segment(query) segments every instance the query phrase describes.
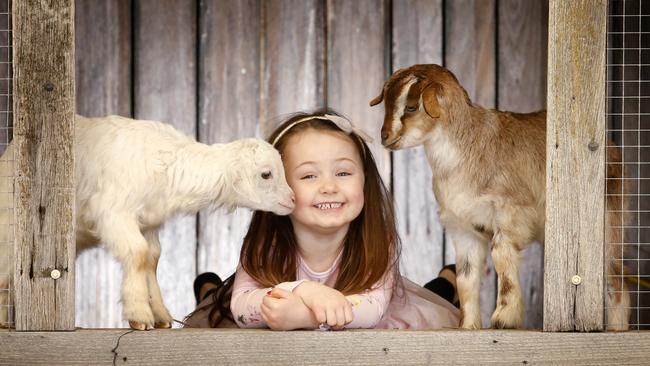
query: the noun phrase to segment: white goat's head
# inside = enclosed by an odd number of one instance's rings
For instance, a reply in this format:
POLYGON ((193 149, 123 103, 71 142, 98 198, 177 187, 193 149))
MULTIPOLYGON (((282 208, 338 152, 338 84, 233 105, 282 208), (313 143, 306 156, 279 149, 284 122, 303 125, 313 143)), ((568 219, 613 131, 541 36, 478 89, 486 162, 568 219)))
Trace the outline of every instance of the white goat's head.
POLYGON ((270 144, 262 139, 238 139, 228 144, 235 155, 233 161, 235 165, 230 167, 230 184, 232 184, 233 199, 237 206, 248 207, 255 210, 269 211, 281 215, 288 215, 294 210, 293 192, 287 183, 282 161, 279 152, 270 144))
POLYGON ((461 87, 456 78, 450 71, 438 65, 431 64, 427 65, 415 65, 405 69, 396 70, 385 83, 381 94, 370 102, 371 107, 384 101, 385 109, 384 122, 381 131, 382 144, 387 148, 397 150, 422 144, 430 135, 436 127, 448 123, 449 113, 456 102, 471 104, 465 90, 461 87))

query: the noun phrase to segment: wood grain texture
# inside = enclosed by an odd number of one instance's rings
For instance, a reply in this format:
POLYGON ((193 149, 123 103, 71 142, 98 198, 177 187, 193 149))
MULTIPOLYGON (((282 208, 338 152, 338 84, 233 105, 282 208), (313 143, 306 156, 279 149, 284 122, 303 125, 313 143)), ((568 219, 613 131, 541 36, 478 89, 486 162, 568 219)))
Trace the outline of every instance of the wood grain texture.
POLYGON ((503 364, 634 365, 646 365, 650 354, 650 332, 600 333, 545 333, 534 331, 466 331, 452 330, 430 331, 408 331, 372 330, 333 332, 304 331, 276 332, 267 330, 181 329, 140 332, 117 330, 79 330, 75 332, 12 332, 0 330, 0 364, 50 365, 68 363, 102 365, 121 365, 128 364, 151 365, 208 364, 228 365, 243 364, 313 365, 332 364, 359 365, 406 365, 503 364))
MULTIPOLYGON (((103 116, 114 114, 132 117, 131 68, 131 0, 98 0, 92 1, 76 0, 75 19, 76 35, 75 41, 76 103, 77 113, 87 116, 103 116)), ((78 281, 76 281, 76 322, 77 326, 112 327, 123 327, 127 324, 122 319, 122 309, 120 301, 121 268, 111 254, 101 248, 95 248, 79 254, 76 265, 78 281)))
MULTIPOLYGON (((548 9, 548 2, 536 0, 503 0, 498 2, 498 33, 497 48, 498 52, 497 81, 498 88, 497 105, 498 109, 519 112, 529 112, 546 108, 546 80, 548 9)), ((543 309, 543 247, 538 243, 533 243, 522 252, 520 277, 525 307, 524 328, 541 328, 543 309)))
MULTIPOLYGON (((186 134, 193 137, 197 135, 197 54, 197 3, 193 0, 135 0, 134 49, 134 118, 162 121, 172 125, 186 134)), ((160 233, 160 240, 162 251, 157 273, 164 302, 174 319, 181 319, 195 308, 195 303, 192 285, 196 274, 197 220, 196 215, 174 218, 165 224, 160 233)))
POLYGON ((275 0, 263 2, 261 41, 263 53, 261 61, 260 126, 263 137, 269 136, 286 115, 300 111, 310 111, 325 106, 325 60, 326 56, 325 41, 325 2, 318 0, 275 0))
POLYGON ((74 160, 73 147, 74 125, 74 2, 67 0, 55 0, 49 2, 25 1, 14 4, 14 109, 16 113, 15 139, 16 153, 15 207, 16 211, 16 263, 14 275, 16 310, 16 330, 74 330, 75 243, 74 238, 74 160), (60 270, 61 277, 55 280, 49 276, 54 269, 60 270))
POLYGON ((583 1, 567 2, 551 0, 550 4, 549 43, 549 100, 547 142, 547 208, 545 272, 544 329, 549 331, 592 330, 603 330, 604 298, 604 269, 603 265, 604 239, 604 182, 605 110, 605 49, 607 10, 607 1, 583 1), (570 278, 574 275, 582 276, 582 283, 578 286, 571 285, 570 278), (600 148, 591 152, 587 145, 596 142, 600 148), (591 40, 587 45, 583 40, 587 38, 591 40))
MULTIPOLYGON (((432 174, 422 146, 400 151, 392 152, 393 198, 395 203, 398 228, 402 243, 401 271, 404 276, 421 285, 435 278, 443 265, 443 229, 440 223, 437 211, 438 207, 432 188, 432 174)), ((392 71, 415 64, 428 63, 442 64, 443 26, 443 12, 442 1, 409 0, 392 2, 392 71)), ((383 106, 374 108, 381 110, 383 106)))
MULTIPOLYGON (((472 102, 487 108, 495 108, 497 90, 496 77, 496 2, 492 0, 462 0, 446 2, 445 17, 446 36, 445 43, 445 66, 455 74, 461 84, 466 90, 472 102)), ((496 276, 490 255, 488 255, 485 272, 481 288, 481 317, 483 327, 490 327, 490 318, 496 306, 496 276)), ((455 250, 451 238, 447 237, 446 243, 445 258, 446 263, 455 263, 455 250)))
POLYGON ((362 0, 356 1, 328 0, 327 5, 327 105, 351 119, 356 126, 365 130, 374 140, 371 149, 382 177, 387 184, 390 182, 391 169, 389 152, 381 146, 379 135, 383 114, 381 108, 370 108, 369 103, 382 89, 383 83, 389 72, 386 60, 388 56, 386 38, 386 16, 389 10, 386 0, 362 0))
MULTIPOLYGON (((225 1, 201 1, 200 15, 199 74, 199 140, 206 143, 221 143, 244 137, 261 137, 258 130, 260 81, 260 27, 261 5, 259 0, 225 1)), ((201 212, 199 218, 199 244, 197 256, 197 272, 214 271, 224 278, 234 272, 239 259, 239 251, 250 220, 251 212, 246 209, 238 209, 231 213, 221 210, 214 212, 201 212)))

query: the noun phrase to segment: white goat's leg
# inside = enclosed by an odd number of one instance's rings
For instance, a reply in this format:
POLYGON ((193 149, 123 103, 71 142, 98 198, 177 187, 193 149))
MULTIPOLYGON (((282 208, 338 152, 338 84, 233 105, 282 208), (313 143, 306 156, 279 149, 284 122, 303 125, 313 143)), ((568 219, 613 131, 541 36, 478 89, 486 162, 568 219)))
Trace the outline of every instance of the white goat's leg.
POLYGON ((153 329, 154 325, 154 317, 150 305, 146 269, 151 255, 148 244, 141 232, 135 218, 130 215, 111 212, 102 218, 98 226, 99 233, 109 250, 121 264, 123 270, 122 293, 123 310, 125 318, 129 321, 130 326, 134 329, 142 330, 153 329))
POLYGON ((524 308, 519 279, 520 249, 516 243, 521 242, 513 239, 511 233, 506 233, 502 230, 497 230, 493 238, 492 249, 492 258, 498 278, 498 283, 497 306, 491 318, 491 323, 493 328, 517 328, 521 326, 523 322, 524 308))
POLYGON ((461 327, 467 329, 481 329, 480 301, 480 296, 481 278, 484 271, 487 248, 487 243, 472 233, 459 229, 448 229, 448 233, 454 245, 456 253, 457 286, 462 316, 461 327))
POLYGON ((154 316, 155 321, 154 328, 171 328, 173 319, 167 308, 165 306, 162 297, 160 288, 157 279, 157 267, 161 252, 161 248, 159 240, 159 234, 157 230, 153 230, 151 231, 145 232, 145 237, 149 245, 151 255, 147 264, 146 273, 147 271, 147 281, 151 308, 154 316))
MULTIPOLYGON (((14 321, 12 312, 14 303, 13 294, 14 290, 13 279, 15 265, 14 260, 14 251, 13 218, 14 210, 10 208, 4 207, 0 203, 0 328, 8 328, 12 326, 14 321)), ((6 203, 6 197, 0 195, 0 202, 6 203)))

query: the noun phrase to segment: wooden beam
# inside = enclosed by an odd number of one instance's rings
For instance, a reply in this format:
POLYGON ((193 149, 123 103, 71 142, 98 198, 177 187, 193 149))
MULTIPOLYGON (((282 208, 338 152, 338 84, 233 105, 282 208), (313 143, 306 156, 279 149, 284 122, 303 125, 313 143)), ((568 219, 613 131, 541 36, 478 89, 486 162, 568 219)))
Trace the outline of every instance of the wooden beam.
POLYGON ((268 330, 214 329, 178 329, 143 332, 124 329, 107 330, 79 330, 75 332, 35 332, 23 333, 0 330, 0 364, 17 364, 46 365, 67 363, 101 365, 135 364, 139 365, 184 364, 289 364, 394 365, 417 364, 439 365, 462 364, 556 364, 589 365, 646 364, 650 354, 650 332, 594 333, 544 333, 537 331, 514 331, 494 330, 472 331, 455 330, 421 331, 367 330, 334 332, 305 331, 277 332, 268 330))
MULTIPOLYGON (((498 37, 497 41, 498 59, 497 73, 498 77, 497 104, 498 109, 519 112, 531 112, 544 109, 546 105, 547 72, 546 57, 547 48, 548 6, 547 1, 533 0, 499 0, 497 4, 497 19, 498 37)), ((533 242, 521 253, 522 259, 519 266, 521 286, 525 309, 524 328, 541 329, 543 322, 543 282, 544 266, 543 262, 544 252, 541 243, 533 242)))
MULTIPOLYGON (((76 110, 78 114, 91 117, 115 114, 132 118, 132 78, 131 71, 132 49, 131 41, 132 29, 132 0, 75 0, 75 40, 76 110)), ((85 251, 76 258, 76 277, 84 280, 76 282, 76 325, 83 327, 124 327, 129 325, 122 317, 122 305, 120 301, 121 266, 113 256, 104 248, 97 247, 85 251)))
MULTIPOLYGON (((196 61, 197 37, 197 3, 193 0, 139 0, 134 3, 136 21, 134 25, 134 118, 161 121, 172 125, 189 136, 195 137, 197 133, 197 65, 196 61)), ((165 304, 174 318, 181 319, 195 308, 196 303, 193 295, 192 284, 196 275, 197 215, 189 215, 171 218, 159 232, 159 238, 162 249, 157 275, 165 304)))
MULTIPOLYGON (((497 60, 496 37, 497 29, 496 8, 498 3, 494 0, 456 0, 445 2, 445 66, 455 74, 461 84, 466 90, 472 102, 491 109, 496 107, 497 87, 496 78, 497 60)), ((490 327, 490 318, 496 307, 497 287, 496 273, 491 255, 487 254, 485 274, 481 281, 480 298, 482 326, 486 328, 490 327)), ((445 242, 445 264, 455 263, 455 247, 451 237, 447 236, 445 242)), ((522 266, 520 270, 524 277, 528 273, 528 269, 522 266)), ((530 312, 531 308, 526 308, 526 317, 530 312)), ((502 75, 506 80, 509 76, 502 75)), ((541 255, 539 261, 541 268, 541 255)))
POLYGON ((16 264, 14 273, 16 308, 16 330, 59 330, 74 329, 74 263, 75 252, 74 229, 74 164, 73 147, 75 91, 74 49, 74 2, 70 0, 54 0, 48 1, 26 0, 13 3, 14 90, 16 162, 15 203, 16 210, 15 251, 16 264))
MULTIPOLYGON (((199 72, 198 79, 199 93, 198 97, 199 141, 210 144, 228 142, 238 138, 255 136, 258 129, 260 90, 260 32, 261 0, 226 1, 205 0, 200 2, 199 27, 199 72)), ((239 258, 240 248, 250 222, 251 210, 239 209, 229 214, 226 210, 211 211, 205 210, 200 213, 197 264, 198 272, 212 271, 218 273, 224 279, 235 271, 239 258)))
MULTIPOLYGON (((443 228, 439 220, 438 207, 432 188, 432 173, 425 154, 423 145, 411 148, 392 152, 392 189, 397 225, 402 244, 400 268, 401 274, 422 286, 436 277, 444 263, 443 254, 443 228)), ((391 26, 386 32, 392 32, 392 68, 391 72, 416 64, 425 64, 430 63, 443 64, 443 0, 403 0, 391 2, 392 19, 391 26)), ((383 119, 376 120, 373 129, 380 128, 383 119)), ((384 112, 384 103, 372 108, 384 112)), ((380 94, 378 89, 374 95, 380 94)), ((376 133, 375 139, 379 139, 376 133)))
POLYGON ((575 1, 551 0, 549 16, 547 170, 546 235, 545 262, 544 331, 603 330, 604 298, 604 268, 603 257, 604 247, 605 111, 605 52, 607 1, 575 1), (581 280, 579 285, 572 284, 572 277, 578 275, 581 280))

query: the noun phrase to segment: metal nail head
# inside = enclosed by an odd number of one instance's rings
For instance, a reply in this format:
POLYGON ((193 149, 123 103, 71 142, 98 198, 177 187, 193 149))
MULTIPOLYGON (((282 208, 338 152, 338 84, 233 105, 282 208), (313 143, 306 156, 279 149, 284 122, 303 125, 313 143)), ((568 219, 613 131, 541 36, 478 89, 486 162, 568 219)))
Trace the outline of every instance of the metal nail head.
POLYGON ((55 280, 60 278, 61 276, 61 272, 57 269, 53 269, 50 274, 51 278, 55 280))
POLYGON ((581 282, 581 277, 578 275, 574 275, 571 279, 571 283, 575 285, 579 285, 581 282))

